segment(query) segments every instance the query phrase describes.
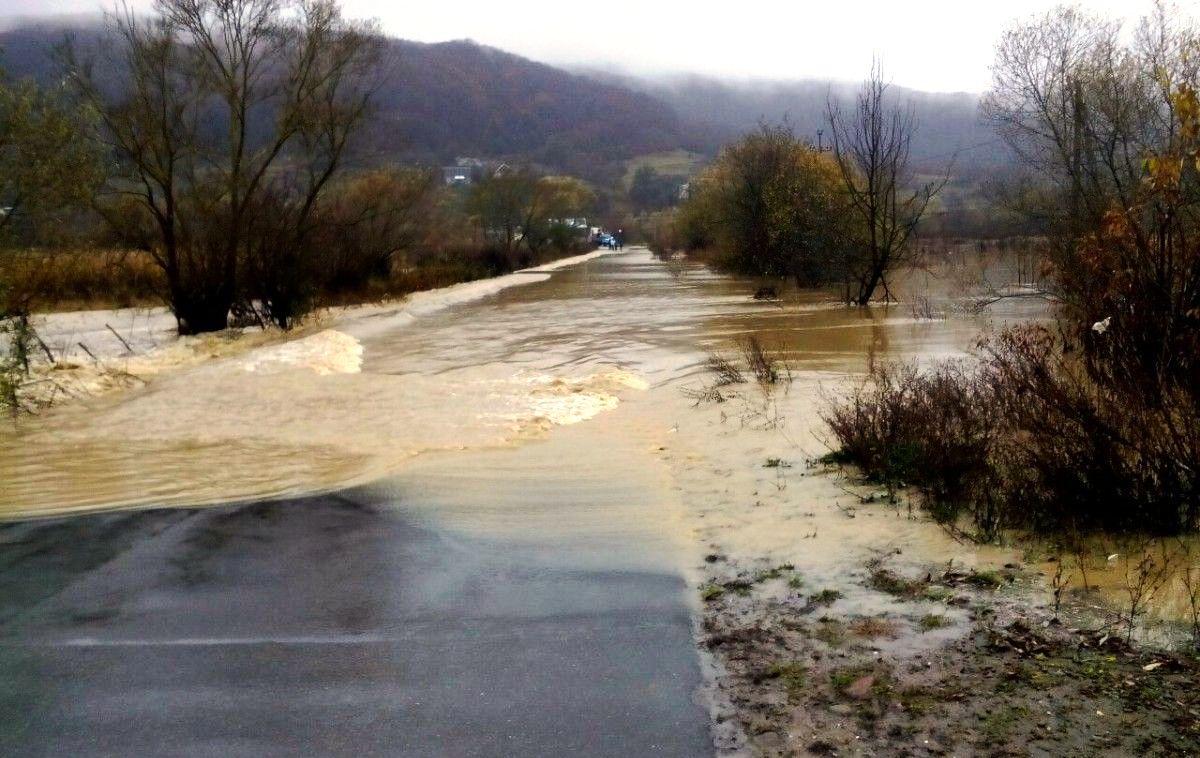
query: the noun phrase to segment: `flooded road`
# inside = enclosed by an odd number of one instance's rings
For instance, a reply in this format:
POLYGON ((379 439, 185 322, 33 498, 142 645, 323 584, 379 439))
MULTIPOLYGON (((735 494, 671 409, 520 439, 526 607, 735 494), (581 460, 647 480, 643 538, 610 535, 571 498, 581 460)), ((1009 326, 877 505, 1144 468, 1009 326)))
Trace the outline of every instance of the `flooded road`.
MULTIPOLYGON (((520 540, 463 531, 411 514, 404 494, 385 488, 243 505, 98 514, 13 525, 0 534, 0 681, 0 754, 30 756, 490 756, 504 755, 701 756, 711 753, 706 714, 692 699, 700 684, 683 584, 677 574, 612 566, 622 561, 601 554, 622 544, 591 534, 573 539, 527 532, 520 540)), ((558 518, 571 521, 591 491, 586 484, 558 504, 558 518)), ((498 500, 515 498, 499 483, 498 500)), ((628 538, 630 530, 617 528, 612 537, 628 538)))
MULTIPOLYGON (((816 410, 823 394, 837 391, 875 359, 961 356, 987 327, 1034 314, 1017 300, 987 315, 922 320, 903 309, 845 309, 810 292, 772 304, 752 300, 755 283, 719 277, 696 265, 669 266, 636 248, 498 287, 457 290, 447 302, 427 301, 419 316, 397 305, 368 309, 292 340, 165 373, 141 389, 63 408, 28 421, 0 447, 7 518, 154 505, 228 505, 15 522, 3 528, 5 601, 0 606, 0 672, 14 685, 0 705, 11 746, 32 754, 129 754, 176 746, 183 752, 271 754, 310 744, 337 754, 705 754, 709 717, 725 722, 727 703, 700 683, 719 679, 718 663, 695 654, 699 583, 716 560, 788 567, 808 591, 837 590, 830 611, 884 614, 899 601, 863 586, 866 562, 886 554, 900 567, 1001 563, 1008 553, 963 544, 902 508, 867 507, 834 476, 815 474, 805 462, 824 452, 816 410), (778 392, 697 405, 691 391, 710 380, 704 361, 749 334, 788 359, 794 380, 778 392)), ((906 656, 933 649, 956 629, 879 642, 906 656)), ((717 747, 733 746, 717 727, 717 747)))
POLYGON ((673 409, 679 406, 678 386, 698 373, 706 350, 729 347, 737 336, 756 333, 807 372, 861 372, 870 355, 936 357, 961 351, 977 336, 979 320, 917 321, 897 308, 888 313, 841 308, 813 296, 782 306, 751 301, 752 282, 736 282, 688 265, 678 277, 644 251, 632 251, 552 273, 522 273, 496 280, 469 284, 429 299, 416 314, 401 306, 368 308, 297 340, 166 372, 142 388, 78 403, 21 421, 16 433, 0 436, 0 469, 6 489, 1 509, 11 517, 69 510, 163 504, 192 505, 326 490, 374 480, 401 469, 413 455, 486 449, 541 438, 554 427, 590 419, 630 397, 650 392, 673 409))

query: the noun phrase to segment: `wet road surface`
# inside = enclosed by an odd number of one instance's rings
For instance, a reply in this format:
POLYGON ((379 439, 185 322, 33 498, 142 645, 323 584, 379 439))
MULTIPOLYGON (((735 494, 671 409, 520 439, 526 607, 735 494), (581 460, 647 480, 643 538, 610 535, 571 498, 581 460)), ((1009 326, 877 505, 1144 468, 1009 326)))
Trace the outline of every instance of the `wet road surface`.
MULTIPOLYGON (((814 531, 812 502, 834 503, 837 487, 785 491, 757 478, 768 455, 801 456, 774 438, 747 446, 734 432, 739 418, 704 421, 682 387, 705 377, 706 350, 732 351, 743 334, 786 349, 798 380, 787 400, 806 442, 821 380, 863 370, 870 356, 956 356, 980 331, 973 318, 922 321, 892 309, 847 309, 814 292, 783 304, 754 301, 755 282, 728 279, 697 268, 674 274, 641 249, 558 271, 553 277, 442 310, 407 327, 397 315, 341 325, 364 349, 361 373, 323 374, 301 365, 274 372, 247 371, 240 357, 163 375, 145 388, 35 419, 21 435, 0 439, 0 513, 17 514, 138 503, 191 504, 333 488, 340 494, 191 510, 159 510, 0 524, 0 755, 110 755, 693 756, 711 754, 705 710, 692 701, 702 679, 691 628, 697 577, 684 581, 712 541, 744 540, 746 554, 790 553, 814 531), (735 472, 776 493, 790 517, 731 498, 735 472)), ((805 545, 805 576, 833 579, 845 574, 844 516, 830 505, 820 544, 805 545)), ((859 520, 852 533, 874 540, 859 520)))
POLYGON ((704 712, 692 699, 700 681, 681 578, 666 572, 573 567, 568 545, 555 538, 510 540, 469 535, 406 515, 387 492, 356 490, 311 498, 193 510, 156 510, 7 524, 0 528, 0 753, 10 755, 379 755, 400 756, 703 755, 711 753, 704 712))

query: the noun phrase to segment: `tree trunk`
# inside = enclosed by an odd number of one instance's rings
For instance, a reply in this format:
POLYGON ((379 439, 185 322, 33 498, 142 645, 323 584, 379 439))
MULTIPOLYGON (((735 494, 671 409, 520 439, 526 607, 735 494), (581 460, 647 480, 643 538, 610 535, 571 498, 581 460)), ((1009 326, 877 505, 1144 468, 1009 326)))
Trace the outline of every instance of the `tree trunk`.
POLYGON ((192 335, 223 330, 227 328, 229 313, 233 303, 232 292, 218 291, 198 298, 183 296, 171 305, 178 322, 178 330, 181 335, 192 335))
POLYGON ((873 297, 874 293, 883 277, 884 272, 882 268, 877 266, 872 268, 867 276, 860 284, 859 292, 855 302, 859 307, 869 305, 873 297))

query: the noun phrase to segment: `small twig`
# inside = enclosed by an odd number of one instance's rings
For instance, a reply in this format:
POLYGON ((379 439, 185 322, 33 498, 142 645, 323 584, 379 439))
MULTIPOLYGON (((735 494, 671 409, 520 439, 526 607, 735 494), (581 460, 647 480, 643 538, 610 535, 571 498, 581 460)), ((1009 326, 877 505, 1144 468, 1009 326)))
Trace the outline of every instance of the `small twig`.
POLYGON ((858 500, 860 504, 865 504, 867 501, 866 497, 842 485, 836 481, 833 481, 834 486, 858 500))
POLYGON ((128 342, 110 325, 106 323, 105 326, 121 343, 129 354, 133 354, 134 351, 128 342))
POLYGON ((100 363, 98 359, 86 346, 83 342, 78 342, 77 344, 96 364, 100 363))
POLYGON ((35 331, 31 331, 33 338, 47 356, 49 361, 53 364, 56 360, 52 352, 48 346, 35 331))

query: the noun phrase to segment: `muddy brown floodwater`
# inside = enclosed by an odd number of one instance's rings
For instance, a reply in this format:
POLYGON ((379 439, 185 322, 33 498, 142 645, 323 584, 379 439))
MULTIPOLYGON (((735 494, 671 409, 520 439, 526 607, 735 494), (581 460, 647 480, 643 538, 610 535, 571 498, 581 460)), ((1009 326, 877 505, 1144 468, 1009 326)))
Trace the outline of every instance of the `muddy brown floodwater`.
POLYGON ((667 428, 696 418, 679 389, 700 375, 706 350, 729 348, 740 335, 756 334, 795 363, 805 398, 817 383, 863 369, 870 355, 932 358, 959 353, 977 336, 982 320, 917 321, 901 308, 867 311, 840 308, 813 296, 782 304, 757 303, 748 297, 754 284, 713 275, 691 264, 679 276, 639 249, 552 273, 511 275, 504 290, 484 282, 457 291, 440 307, 431 302, 416 316, 400 306, 368 309, 294 341, 227 355, 215 348, 211 360, 158 374, 147 386, 75 403, 20 421, 0 438, 0 467, 5 485, 4 512, 8 517, 153 504, 190 505, 310 492, 371 480, 403 468, 415 455, 437 453, 462 454, 544 438, 550 429, 591 419, 633 400, 653 411, 667 428))
MULTIPOLYGON (((513 528, 570 533, 578 560, 679 571, 696 587, 749 574, 765 597, 811 596, 827 612, 851 619, 940 617, 917 634, 879 635, 875 654, 914 659, 964 635, 967 610, 931 600, 918 606, 868 585, 868 566, 885 564, 899 574, 949 566, 954 570, 993 569, 1013 560, 1013 551, 961 543, 907 508, 863 503, 864 490, 808 464, 827 450, 817 410, 824 396, 842 389, 876 359, 930 360, 965 355, 984 330, 1047 315, 1044 302, 1004 299, 981 314, 969 314, 940 299, 964 271, 913 274, 899 290, 931 295, 945 317, 919 319, 909 306, 849 309, 815 293, 792 294, 777 302, 754 301, 755 283, 713 274, 697 263, 662 263, 644 249, 634 249, 481 291, 418 314, 384 306, 344 318, 300 339, 164 373, 143 387, 27 418, 0 440, 5 518, 144 505, 193 505, 322 491, 384 479, 412 494, 415 504, 471 533, 519 538, 513 528), (766 395, 749 387, 721 403, 696 403, 693 391, 709 381, 705 360, 710 351, 728 352, 745 336, 754 336, 791 366, 792 382, 766 395), (590 536, 605 547, 626 531, 640 535, 629 555, 613 556, 610 547, 589 552, 590 536), (555 514, 564 497, 587 503, 566 522, 555 514)), ((723 665, 719 652, 710 657, 711 709, 723 723, 738 706, 721 685, 723 665)), ((717 741, 732 750, 744 742, 732 725, 717 741)))

